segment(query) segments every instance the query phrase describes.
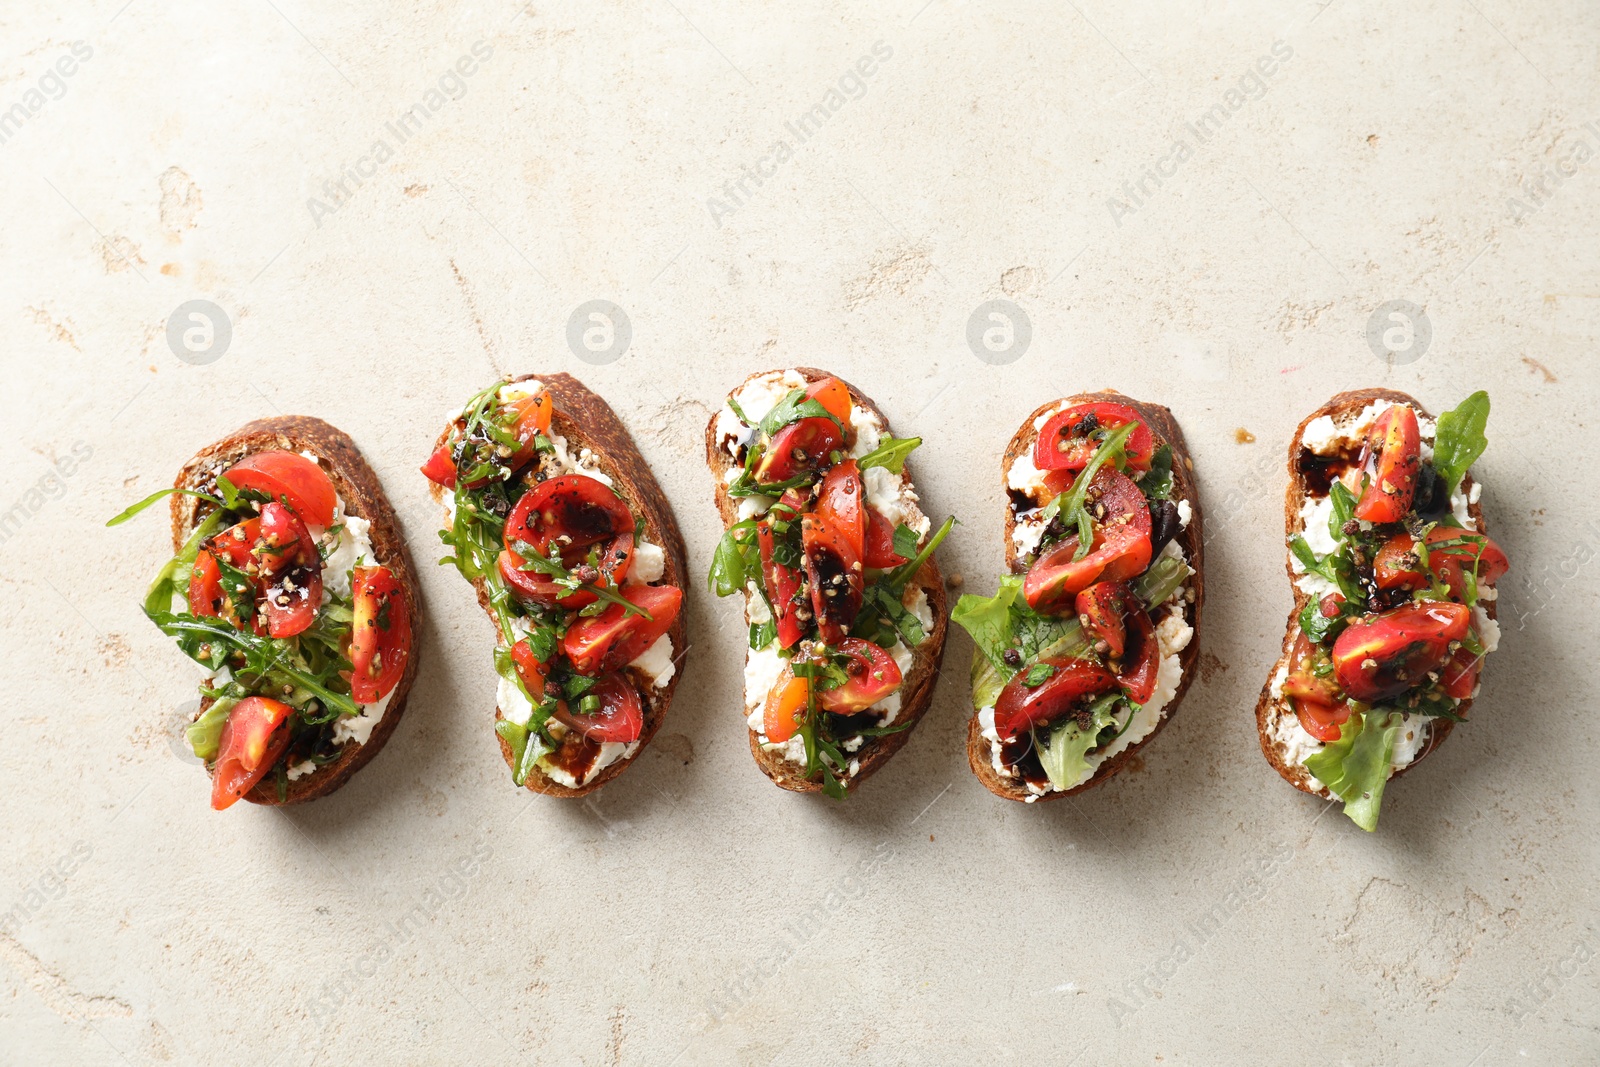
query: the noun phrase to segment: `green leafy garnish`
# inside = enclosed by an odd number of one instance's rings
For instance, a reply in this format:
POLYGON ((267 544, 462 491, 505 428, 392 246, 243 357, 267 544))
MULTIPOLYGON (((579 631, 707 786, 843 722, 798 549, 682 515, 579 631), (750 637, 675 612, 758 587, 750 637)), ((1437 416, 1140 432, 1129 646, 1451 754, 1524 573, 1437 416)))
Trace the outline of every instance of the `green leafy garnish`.
POLYGON ((760 424, 761 431, 769 438, 786 426, 804 419, 820 417, 827 418, 843 431, 840 421, 817 400, 806 398, 806 389, 797 387, 789 393, 770 410, 760 424))
POLYGON ((1055 675, 1057 668, 1049 664, 1040 663, 1030 667, 1026 674, 1024 684, 1031 688, 1039 687, 1055 675))
POLYGON ((1085 757, 1088 751, 1097 747, 1099 736, 1109 726, 1115 725, 1117 707, 1126 700, 1119 692, 1100 697, 1084 711, 1090 721, 1087 729, 1081 726, 1076 718, 1066 718, 1050 729, 1048 742, 1044 742, 1036 731, 1035 740, 1039 760, 1053 787, 1059 790, 1069 789, 1083 780, 1091 770, 1085 757))
POLYGON ((1390 770, 1394 745, 1403 723, 1401 715, 1386 708, 1373 708, 1364 712, 1354 711, 1342 726, 1340 740, 1328 743, 1321 751, 1305 759, 1306 769, 1344 802, 1344 813, 1361 828, 1371 833, 1376 827, 1383 793, 1390 770))
POLYGON ((921 437, 902 438, 884 437, 877 447, 868 452, 857 460, 858 467, 863 471, 872 467, 883 467, 895 474, 902 474, 906 457, 921 444, 921 437))
POLYGON ((919 543, 919 539, 915 531, 905 524, 898 524, 895 528, 893 535, 893 550, 896 555, 908 560, 916 554, 919 543))
POLYGON ((1137 482, 1148 501, 1170 500, 1174 485, 1172 450, 1168 444, 1162 443, 1153 454, 1150 468, 1137 482))
POLYGON ((1444 413, 1438 420, 1434 446, 1433 464, 1436 474, 1443 480, 1448 493, 1454 493, 1469 468, 1485 451, 1488 443, 1484 433, 1490 412, 1490 402, 1487 392, 1480 390, 1471 395, 1455 408, 1444 413))
POLYGON ((220 509, 226 506, 223 501, 211 495, 188 489, 175 487, 157 491, 127 508, 106 522, 107 527, 115 526, 127 521, 158 501, 174 494, 187 495, 210 502, 220 509))

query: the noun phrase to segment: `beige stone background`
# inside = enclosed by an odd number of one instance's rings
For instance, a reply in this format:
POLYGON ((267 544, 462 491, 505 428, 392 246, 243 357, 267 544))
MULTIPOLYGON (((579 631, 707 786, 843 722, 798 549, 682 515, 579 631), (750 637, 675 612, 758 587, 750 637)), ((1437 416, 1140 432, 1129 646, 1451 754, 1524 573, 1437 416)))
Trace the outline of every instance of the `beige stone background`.
POLYGON ((1594 767, 1597 333, 1600 329, 1600 11, 1581 1, 1059 3, 736 4, 711 0, 536 4, 76 1, 0 12, 3 420, 0 655, 6 679, 0 950, 0 1061, 9 1064, 468 1062, 533 1064, 1076 1063, 1572 1064, 1600 1062, 1594 767), (528 797, 512 787, 491 735, 490 629, 454 573, 440 568, 420 464, 446 410, 498 373, 571 370, 612 400, 673 500, 699 576, 720 533, 700 452, 703 423, 726 389, 750 371, 801 362, 834 368, 880 401, 897 429, 926 437, 915 465, 928 512, 963 519, 942 557, 970 591, 991 592, 1001 552, 998 449, 1043 399, 1106 385, 1171 406, 1187 430, 1210 522, 1204 673, 1138 770, 1078 799, 1030 809, 997 801, 968 773, 962 750, 969 641, 953 632, 935 705, 905 751, 846 805, 778 792, 752 766, 739 717, 739 609, 691 589, 692 648, 669 724, 628 773, 584 804, 528 797), (381 756, 338 795, 295 810, 208 810, 204 773, 174 746, 195 673, 137 611, 144 584, 168 553, 161 514, 110 530, 103 520, 164 483, 192 451, 255 416, 315 413, 352 432, 387 484, 423 574, 425 663, 406 718, 381 756), (1280 521, 1284 445, 1301 415, 1341 388, 1382 384, 1409 390, 1438 411, 1480 386, 1493 393, 1484 511, 1514 562, 1501 599, 1505 633, 1470 726, 1389 792, 1374 836, 1281 782, 1259 755, 1251 712, 1289 605, 1280 521), (617 362, 581 359, 566 340, 569 316, 596 298, 624 309, 632 338, 617 362), (1391 299, 1422 305, 1433 336, 1392 366, 1368 347, 1368 317, 1391 299), (1032 339, 981 362, 965 338, 975 308, 999 298, 1026 313, 1032 339), (222 309, 232 339, 195 352, 168 346, 167 319, 196 298, 222 309), (403 144, 387 125, 438 89, 437 106, 403 144), (828 120, 803 143, 785 126, 821 103, 828 120), (480 41, 490 53, 468 76, 444 77, 480 41), (328 185, 349 167, 362 179, 337 203, 328 185), (1203 143, 1185 126, 1212 113, 1203 143))

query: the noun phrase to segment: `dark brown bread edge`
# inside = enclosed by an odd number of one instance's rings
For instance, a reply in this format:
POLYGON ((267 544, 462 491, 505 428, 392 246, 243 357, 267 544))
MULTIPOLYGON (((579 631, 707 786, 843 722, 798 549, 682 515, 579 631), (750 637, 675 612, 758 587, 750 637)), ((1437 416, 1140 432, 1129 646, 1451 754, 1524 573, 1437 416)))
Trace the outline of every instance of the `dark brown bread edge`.
MULTIPOLYGON (((392 508, 376 476, 349 435, 324 421, 310 416, 281 416, 255 420, 202 450, 184 465, 174 483, 175 487, 214 491, 215 476, 247 455, 270 450, 309 451, 320 457, 348 513, 369 520, 373 556, 395 572, 412 621, 413 640, 407 664, 385 713, 364 744, 347 743, 336 760, 288 784, 285 799, 280 802, 274 780, 262 780, 244 799, 263 805, 294 804, 316 799, 336 791, 383 748, 403 716, 420 661, 420 602, 412 564, 392 508)), ((170 500, 173 552, 179 551, 195 526, 200 500, 176 493, 170 500)), ((202 709, 211 702, 202 699, 202 709)))
MULTIPOLYGON (((1175 715, 1197 671, 1200 652, 1204 591, 1203 515, 1190 456, 1182 430, 1167 407, 1134 400, 1112 389, 1049 401, 1032 412, 1017 431, 1001 458, 1002 485, 1006 484, 1013 461, 1032 450, 1038 434, 1033 422, 1041 415, 1064 405, 1097 402, 1121 403, 1137 411, 1155 435, 1172 448, 1175 498, 1190 502, 1191 523, 1176 536, 1194 573, 1189 583, 1196 595, 1188 616, 1194 634, 1185 649, 1178 654, 1183 674, 1178 689, 1149 735, 1102 764, 1088 780, 1066 791, 1053 791, 1037 796, 1038 802, 1060 799, 1093 788, 1118 774, 1145 745, 1149 744, 1175 715)), ((982 735, 976 710, 968 722, 967 751, 970 767, 983 785, 1001 798, 1023 802, 1034 796, 1021 781, 1001 776, 992 765, 990 744, 982 735)), ((1011 536, 1016 522, 1008 506, 1004 518, 1004 540, 1007 569, 1014 573, 1022 571, 1011 536)))
MULTIPOLYGON (((608 475, 635 510, 644 516, 647 538, 665 549, 664 582, 678 586, 689 597, 684 541, 668 501, 623 423, 606 401, 575 378, 562 372, 548 375, 525 374, 508 380, 512 383, 537 380, 549 391, 554 405, 551 429, 569 442, 569 452, 589 448, 602 472, 608 475)), ((568 787, 549 778, 536 766, 525 784, 531 792, 562 798, 578 798, 588 795, 621 774, 641 755, 664 721, 682 674, 687 648, 687 602, 668 633, 674 643, 676 672, 664 690, 656 690, 645 681, 638 687, 644 706, 644 721, 638 748, 631 757, 609 765, 581 787, 568 787)), ((479 603, 499 633, 482 579, 472 581, 479 603)), ((509 768, 512 761, 511 745, 496 734, 496 741, 509 768)), ((430 482, 431 495, 442 506, 446 490, 430 482)), ((435 450, 446 442, 452 428, 448 424, 435 442, 435 450)), ((495 720, 505 718, 501 709, 496 707, 495 720)))
MULTIPOLYGON (((1270 738, 1270 724, 1279 707, 1271 693, 1272 679, 1287 662, 1298 628, 1298 615, 1310 598, 1296 586, 1291 553, 1285 550, 1285 566, 1294 600, 1289 614, 1280 656, 1270 667, 1255 709, 1259 743, 1267 760, 1284 779, 1302 791, 1325 798, 1331 795, 1301 764, 1289 762, 1285 748, 1270 738)), ((1285 496, 1285 541, 1298 533, 1300 512, 1306 498, 1305 487, 1296 474, 1296 464, 1305 427, 1323 414, 1338 420, 1343 415, 1357 414, 1374 400, 1408 404, 1420 415, 1433 418, 1420 402, 1406 393, 1385 389, 1365 389, 1340 393, 1302 420, 1289 444, 1287 459, 1288 479, 1285 496)), ((1440 747, 1454 729, 1454 721, 1435 718, 1431 724, 1428 744, 1409 765, 1394 772, 1389 780, 1397 779, 1440 747)), ((1487 534, 1480 504, 1471 502, 1467 511, 1480 532, 1487 534)), ((1497 618, 1496 601, 1482 601, 1489 618, 1497 618)), ((1470 472, 1463 478, 1462 491, 1469 494, 1474 483, 1470 472)), ((1465 717, 1473 704, 1470 698, 1459 705, 1458 713, 1465 717)))
MULTIPOLYGON (((926 595, 934 621, 934 631, 912 652, 914 660, 911 672, 903 681, 900 712, 896 722, 912 721, 912 727, 883 737, 869 738, 855 754, 859 769, 849 779, 852 790, 884 765, 906 743, 931 704, 934 688, 941 668, 948 625, 947 601, 942 574, 934 557, 930 556, 914 579, 926 595)), ((747 727, 748 742, 757 765, 776 785, 793 792, 820 793, 823 782, 805 777, 798 766, 779 755, 761 749, 757 732, 747 727)), ((726 530, 737 520, 737 505, 728 494, 725 473, 733 464, 731 457, 717 446, 717 414, 713 412, 706 431, 707 462, 716 484, 715 501, 726 530)), ((888 435, 890 431, 889 421, 878 406, 851 384, 844 381, 854 404, 872 412, 888 435)), ((816 368, 794 367, 795 371, 810 382, 837 376, 816 368)), ((777 368, 748 375, 729 395, 736 394, 749 380, 790 368, 777 368)), ((904 470, 914 488, 909 461, 904 470)), ((741 722, 745 718, 741 699, 741 722)))

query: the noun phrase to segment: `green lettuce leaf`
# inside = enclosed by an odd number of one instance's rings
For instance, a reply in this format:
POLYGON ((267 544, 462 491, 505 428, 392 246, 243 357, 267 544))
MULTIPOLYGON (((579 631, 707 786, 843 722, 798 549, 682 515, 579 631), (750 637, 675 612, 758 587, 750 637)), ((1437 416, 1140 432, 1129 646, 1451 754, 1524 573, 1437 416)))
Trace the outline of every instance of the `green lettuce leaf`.
POLYGON ((1087 777, 1090 768, 1085 757, 1088 751, 1095 747, 1099 735, 1106 727, 1114 724, 1116 709, 1124 698, 1119 694, 1109 694, 1093 704, 1088 710, 1092 718, 1088 731, 1080 727, 1076 719, 1066 719, 1051 730, 1048 743, 1039 743, 1038 734, 1034 735, 1040 761, 1052 785, 1059 790, 1069 789, 1087 777))
POLYGON ((1342 726, 1340 739, 1325 746, 1323 750, 1306 759, 1305 767, 1345 803, 1344 814, 1368 833, 1376 828, 1382 796, 1389 774, 1394 746, 1403 722, 1400 713, 1382 708, 1373 708, 1364 713, 1353 713, 1342 726))
POLYGON ((1484 432, 1490 411, 1490 401, 1486 392, 1480 390, 1471 395, 1455 408, 1442 414, 1437 424, 1433 463, 1436 474, 1443 480, 1448 490, 1454 493, 1469 468, 1485 451, 1487 442, 1484 432))

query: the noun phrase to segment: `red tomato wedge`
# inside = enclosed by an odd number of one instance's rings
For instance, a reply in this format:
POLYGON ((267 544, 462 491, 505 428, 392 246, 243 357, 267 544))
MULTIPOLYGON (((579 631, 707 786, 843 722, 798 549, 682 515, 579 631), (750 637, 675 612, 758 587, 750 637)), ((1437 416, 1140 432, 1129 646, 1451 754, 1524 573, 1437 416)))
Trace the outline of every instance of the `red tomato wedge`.
POLYGON ((237 489, 254 491, 286 504, 306 523, 322 527, 330 526, 338 499, 333 484, 319 464, 297 453, 285 451, 269 451, 249 455, 225 472, 224 476, 237 489))
POLYGON ((1130 591, 1125 582, 1107 581, 1092 585, 1077 594, 1075 604, 1080 624, 1090 635, 1106 643, 1110 658, 1121 658, 1125 648, 1127 632, 1123 616, 1128 607, 1130 591))
POLYGON ((814 468, 827 461, 830 454, 843 446, 843 435, 839 427, 832 419, 819 416, 800 420, 782 428, 773 436, 753 475, 758 483, 773 484, 788 480, 805 470, 814 468))
POLYGON ((256 551, 261 563, 261 573, 269 579, 263 593, 263 603, 269 636, 280 638, 299 634, 311 626, 320 607, 323 586, 320 555, 305 522, 288 507, 274 501, 262 505, 259 546, 256 551))
POLYGON ((515 471, 532 459, 537 449, 537 435, 548 433, 553 413, 553 400, 548 392, 542 389, 536 394, 522 397, 502 404, 502 410, 508 415, 515 412, 516 420, 512 432, 520 445, 506 461, 507 467, 515 471))
MULTIPOLYGON (((507 547, 497 557, 497 566, 502 577, 515 593, 524 600, 576 610, 593 603, 600 598, 590 589, 570 589, 537 570, 526 569, 527 559, 507 547)), ((570 551, 564 561, 569 573, 578 580, 606 587, 620 587, 631 567, 635 541, 632 529, 611 538, 597 564, 589 564, 584 548, 570 551)))
POLYGON ((1049 723, 1072 711, 1084 698, 1106 693, 1117 686, 1119 680, 1105 669, 1086 661, 1074 659, 1047 659, 1039 662, 1056 668, 1051 677, 1036 687, 1030 688, 1024 682, 1031 668, 1019 672, 1002 690, 996 702, 994 716, 996 732, 1002 741, 1013 740, 1033 727, 1049 723))
POLYGON ((215 559, 209 551, 203 549, 198 552, 191 571, 188 593, 189 611, 196 616, 221 617, 240 630, 248 626, 258 635, 266 635, 268 631, 260 618, 256 608, 256 597, 259 593, 259 581, 251 579, 251 596, 249 602, 235 603, 222 587, 220 570, 215 559))
POLYGON ((1075 559, 1080 544, 1075 534, 1033 563, 1024 580, 1024 596, 1032 609, 1043 612, 1064 611, 1080 592, 1099 581, 1127 580, 1137 577, 1149 566, 1152 548, 1150 511, 1142 493, 1132 480, 1115 471, 1103 468, 1096 474, 1084 503, 1092 514, 1103 506, 1105 518, 1094 522, 1095 533, 1091 551, 1081 559, 1075 559))
POLYGON ((408 606, 399 583, 388 567, 355 567, 352 582, 354 607, 349 657, 352 664, 352 699, 359 704, 375 703, 392 690, 404 672, 411 645, 412 632, 408 606))
POLYGON ((775 542, 770 520, 763 520, 757 524, 757 536, 762 565, 764 583, 774 616, 779 647, 785 649, 792 647, 803 636, 804 627, 798 615, 801 605, 795 602, 801 583, 801 574, 798 570, 776 562, 774 558, 775 542))
POLYGON ((1420 432, 1415 412, 1407 405, 1393 405, 1380 414, 1368 432, 1359 467, 1371 479, 1353 511, 1355 518, 1376 523, 1399 522, 1412 507, 1420 462, 1420 432))
POLYGON ((619 669, 643 653, 671 627, 681 609, 683 594, 679 588, 669 585, 629 587, 624 594, 630 601, 650 614, 650 619, 628 612, 622 605, 614 604, 597 616, 575 619, 563 639, 563 648, 577 673, 591 675, 598 671, 619 669))
POLYGON ((532 649, 528 639, 524 638, 512 646, 511 656, 516 673, 531 697, 537 701, 543 694, 551 669, 550 664, 538 658, 532 649))
POLYGON ((287 722, 292 710, 286 703, 253 695, 242 700, 231 710, 220 735, 218 751, 213 770, 212 807, 216 810, 226 809, 247 793, 268 773, 282 755, 291 740, 287 722))
POLYGON ((847 459, 830 469, 822 481, 818 494, 818 501, 814 514, 833 526, 851 548, 858 560, 864 555, 868 522, 864 500, 864 488, 862 476, 854 459, 847 459))
POLYGON ((1342 705, 1346 698, 1332 672, 1327 652, 1311 642, 1304 632, 1300 630, 1291 649, 1288 672, 1282 690, 1289 696, 1325 705, 1342 705))
POLYGON ((770 742, 779 743, 787 741, 797 733, 808 710, 809 680, 795 677, 787 666, 780 675, 778 682, 769 693, 764 709, 763 731, 770 742))
POLYGON ((244 568, 256 561, 253 551, 257 546, 260 536, 261 518, 253 516, 212 537, 206 543, 206 548, 235 568, 244 568))
POLYGON ((1339 741, 1341 734, 1341 726, 1351 715, 1351 708, 1347 703, 1325 704, 1306 697, 1291 697, 1290 702, 1302 726, 1315 739, 1324 743, 1339 741))
POLYGON ((439 447, 420 468, 421 472, 430 480, 444 487, 452 490, 456 488, 458 474, 453 456, 453 446, 449 442, 439 447))
POLYGON ((852 402, 848 387, 839 378, 829 377, 811 384, 806 390, 806 398, 816 400, 847 430, 851 425, 850 417, 852 402))
POLYGON ((558 702, 554 717, 592 742, 632 743, 641 736, 643 725, 642 702, 633 685, 621 674, 613 672, 602 675, 586 696, 599 697, 599 707, 589 712, 574 711, 566 701, 558 702))
POLYGON ((552 539, 562 538, 562 554, 613 538, 621 533, 634 531, 634 519, 627 506, 611 487, 594 478, 575 474, 560 476, 538 484, 523 494, 507 519, 504 531, 504 544, 510 548, 518 540, 527 542, 545 554, 552 539))
POLYGON ((1160 658, 1160 649, 1151 620, 1141 604, 1126 613, 1128 628, 1128 642, 1118 680, 1130 700, 1141 705, 1150 700, 1156 687, 1160 658))
MULTIPOLYGON (((1473 570, 1479 584, 1491 586, 1509 569, 1508 557, 1497 544, 1483 535, 1457 528, 1433 527, 1426 535, 1429 571, 1449 588, 1452 599, 1464 599, 1466 592, 1465 572, 1473 570)), ((1375 583, 1382 589, 1420 589, 1430 584, 1422 569, 1413 538, 1408 533, 1400 533, 1389 539, 1375 556, 1373 567, 1375 583)))
POLYGON ((1483 657, 1474 654, 1464 645, 1455 651, 1445 663, 1440 672, 1440 684, 1447 696, 1463 701, 1471 697, 1476 686, 1483 657))
POLYGON ((902 673, 889 653, 874 643, 849 636, 838 644, 837 651, 849 659, 844 668, 850 679, 841 687, 817 691, 817 703, 827 711, 838 714, 853 714, 864 710, 893 693, 902 683, 902 673))
POLYGON ((838 526, 813 513, 802 518, 803 559, 819 636, 826 645, 835 646, 845 637, 859 612, 864 594, 864 578, 859 554, 838 526))
POLYGON ((1439 668, 1450 654, 1449 644, 1467 636, 1472 611, 1464 605, 1432 601, 1403 605, 1377 615, 1362 617, 1352 622, 1336 639, 1332 654, 1335 675, 1346 693, 1354 699, 1370 703, 1396 696, 1421 683, 1429 673, 1439 668))
POLYGON ((863 561, 866 567, 877 569, 888 569, 907 563, 909 559, 896 553, 894 547, 895 525, 874 509, 867 508, 868 520, 863 561))
POLYGON ((1153 436, 1138 414, 1127 406, 1110 401, 1071 406, 1059 412, 1046 423, 1036 438, 1033 462, 1038 469, 1049 471, 1079 471, 1088 465, 1100 443, 1089 436, 1099 429, 1113 430, 1130 422, 1139 423, 1139 427, 1132 432, 1125 446, 1125 456, 1128 467, 1135 470, 1149 470, 1154 452, 1153 436))

